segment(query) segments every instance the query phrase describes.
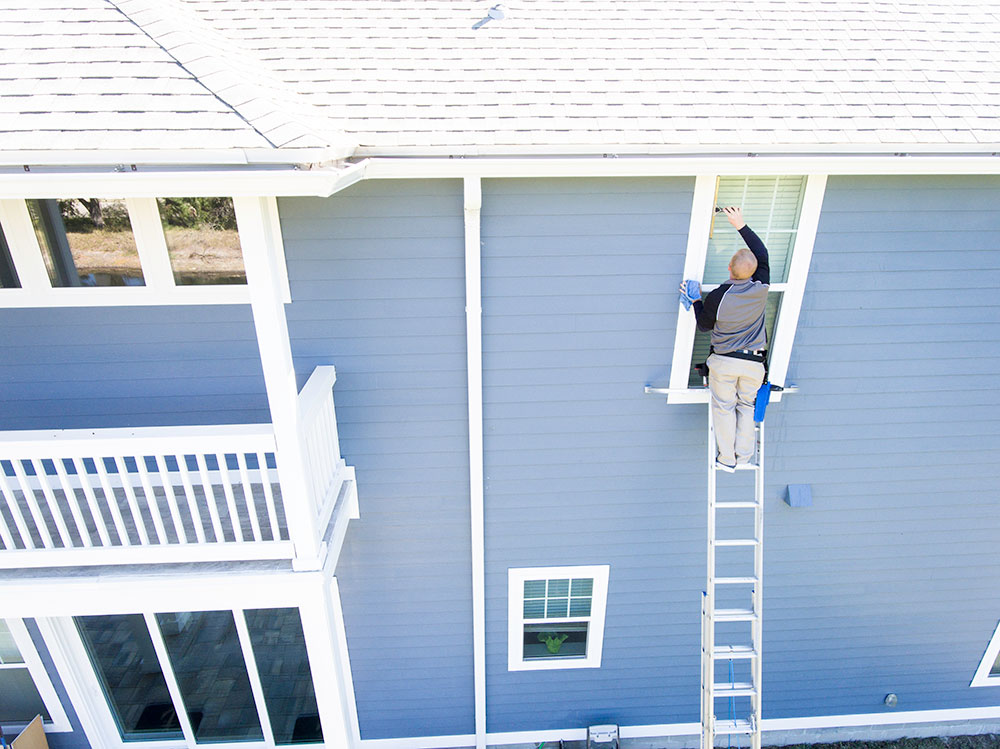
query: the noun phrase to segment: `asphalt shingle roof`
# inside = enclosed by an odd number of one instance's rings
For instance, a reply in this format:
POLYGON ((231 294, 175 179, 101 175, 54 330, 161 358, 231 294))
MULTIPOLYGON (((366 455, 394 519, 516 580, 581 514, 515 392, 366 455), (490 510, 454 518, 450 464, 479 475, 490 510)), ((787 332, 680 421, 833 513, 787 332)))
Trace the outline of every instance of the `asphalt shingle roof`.
POLYGON ((0 133, 4 149, 133 147, 282 149, 354 142, 361 153, 656 152, 723 150, 782 151, 1000 150, 1000 16, 995 2, 894 0, 658 0, 510 0, 507 17, 475 28, 494 1, 438 0, 47 0, 0 0, 0 34, 13 41, 0 55, 0 133))

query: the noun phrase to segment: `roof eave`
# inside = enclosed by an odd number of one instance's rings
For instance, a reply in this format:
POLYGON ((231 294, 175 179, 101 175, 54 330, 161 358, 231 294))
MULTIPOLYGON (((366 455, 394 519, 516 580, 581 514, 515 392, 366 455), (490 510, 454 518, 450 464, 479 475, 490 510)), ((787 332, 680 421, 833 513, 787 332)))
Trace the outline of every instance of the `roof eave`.
POLYGON ((355 155, 356 148, 352 143, 332 146, 301 148, 182 149, 112 149, 32 150, 0 150, 0 166, 33 167, 98 167, 165 166, 188 167, 226 166, 301 165, 324 164, 346 160, 355 155))

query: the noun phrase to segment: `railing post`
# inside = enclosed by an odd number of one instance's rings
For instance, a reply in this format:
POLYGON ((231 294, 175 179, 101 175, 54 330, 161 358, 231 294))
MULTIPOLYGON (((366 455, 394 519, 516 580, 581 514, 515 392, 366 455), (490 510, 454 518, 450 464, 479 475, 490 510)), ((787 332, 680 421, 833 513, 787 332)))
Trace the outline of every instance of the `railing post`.
POLYGON ((319 538, 316 504, 308 477, 301 421, 297 400, 298 394, 282 293, 279 282, 283 275, 277 271, 277 248, 273 245, 279 229, 273 225, 275 212, 269 210, 267 197, 234 197, 234 203, 267 395, 277 448, 278 471, 289 534, 295 548, 295 569, 320 569, 326 549, 319 538))

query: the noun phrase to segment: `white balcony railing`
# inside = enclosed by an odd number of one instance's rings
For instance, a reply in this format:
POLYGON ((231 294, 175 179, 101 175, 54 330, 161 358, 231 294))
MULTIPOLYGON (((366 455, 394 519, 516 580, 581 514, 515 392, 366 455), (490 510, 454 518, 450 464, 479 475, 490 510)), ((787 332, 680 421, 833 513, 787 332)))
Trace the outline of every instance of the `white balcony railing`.
POLYGON ((316 532, 323 534, 338 506, 344 507, 340 538, 348 520, 357 515, 353 472, 340 457, 332 390, 335 374, 332 366, 317 368, 299 397, 309 496, 290 496, 282 492, 281 457, 271 425, 193 426, 123 429, 0 432, 0 568, 53 566, 294 558, 295 550, 285 512, 287 502, 304 502, 317 519, 316 532))

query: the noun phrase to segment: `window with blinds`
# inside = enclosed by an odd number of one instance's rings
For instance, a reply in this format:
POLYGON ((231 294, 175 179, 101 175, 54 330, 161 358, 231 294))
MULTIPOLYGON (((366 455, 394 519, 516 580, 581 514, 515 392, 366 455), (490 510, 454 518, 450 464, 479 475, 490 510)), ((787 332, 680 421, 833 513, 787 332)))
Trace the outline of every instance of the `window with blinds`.
MULTIPOLYGON (((742 206, 745 221, 762 240, 768 249, 771 285, 786 282, 798 228, 807 177, 799 176, 722 176, 717 179, 715 206, 742 206)), ((713 213, 702 286, 710 287, 706 291, 729 280, 728 265, 733 253, 746 246, 738 231, 733 228, 723 213, 713 213)), ((702 379, 694 368, 708 359, 710 344, 710 332, 696 331, 689 376, 689 386, 702 385, 702 379)), ((780 305, 781 291, 770 291, 764 320, 770 346, 780 305)))
POLYGON ((600 663, 608 574, 608 566, 533 568, 509 570, 509 665, 512 670, 555 668, 598 667, 600 663))

